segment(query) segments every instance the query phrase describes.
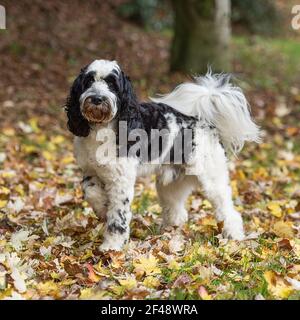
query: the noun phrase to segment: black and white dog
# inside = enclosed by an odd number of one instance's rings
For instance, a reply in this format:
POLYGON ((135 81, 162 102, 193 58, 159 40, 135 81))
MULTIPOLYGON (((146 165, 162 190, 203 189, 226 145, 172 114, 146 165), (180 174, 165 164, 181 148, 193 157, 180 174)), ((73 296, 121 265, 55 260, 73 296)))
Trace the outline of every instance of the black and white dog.
POLYGON ((209 72, 204 77, 196 77, 194 82, 181 84, 172 93, 152 99, 151 103, 139 103, 135 95, 131 83, 116 61, 96 60, 83 69, 73 83, 66 105, 69 130, 76 136, 74 142, 75 156, 84 176, 82 185, 85 197, 99 217, 106 221, 104 237, 100 250, 121 250, 123 245, 128 241, 130 232, 129 226, 132 215, 130 207, 134 196, 134 187, 137 176, 156 173, 157 177, 157 190, 160 203, 163 210, 163 225, 180 226, 188 220, 188 214, 185 208, 185 201, 190 192, 201 185, 207 197, 215 206, 217 221, 223 221, 223 232, 225 236, 239 240, 244 238, 243 222, 240 214, 234 209, 227 165, 226 151, 239 152, 246 141, 259 141, 259 129, 251 119, 247 101, 241 90, 229 83, 228 75, 214 75, 209 72), (108 151, 116 150, 117 161, 101 161, 98 150, 104 142, 100 135, 108 130, 112 131, 117 138, 109 141, 108 151), (177 139, 186 129, 193 133, 188 135, 191 147, 180 163, 175 158, 174 146, 177 139), (129 136, 138 129, 146 134, 139 139, 140 150, 133 155, 126 152, 120 155, 120 150, 125 150, 121 140, 127 140, 126 151, 134 146, 129 136), (146 155, 155 154, 154 141, 158 131, 160 139, 157 152, 154 161, 145 161, 141 155, 146 149, 146 155), (122 133, 120 127, 121 122, 126 124, 126 131, 122 133), (164 129, 164 135, 159 133, 164 129))

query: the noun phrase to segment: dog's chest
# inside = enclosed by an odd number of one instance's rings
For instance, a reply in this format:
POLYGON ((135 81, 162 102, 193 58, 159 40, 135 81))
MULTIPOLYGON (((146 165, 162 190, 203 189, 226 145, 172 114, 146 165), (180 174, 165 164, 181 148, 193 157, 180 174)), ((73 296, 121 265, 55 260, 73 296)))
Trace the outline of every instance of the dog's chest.
POLYGON ((91 169, 95 170, 103 165, 104 165, 106 156, 110 157, 112 161, 116 157, 113 153, 116 148, 116 143, 114 137, 110 137, 114 133, 112 129, 106 127, 91 131, 88 137, 83 138, 79 137, 75 137, 74 142, 74 154, 77 162, 80 167, 84 170, 89 170, 91 169), (107 151, 111 153, 107 155, 107 151))

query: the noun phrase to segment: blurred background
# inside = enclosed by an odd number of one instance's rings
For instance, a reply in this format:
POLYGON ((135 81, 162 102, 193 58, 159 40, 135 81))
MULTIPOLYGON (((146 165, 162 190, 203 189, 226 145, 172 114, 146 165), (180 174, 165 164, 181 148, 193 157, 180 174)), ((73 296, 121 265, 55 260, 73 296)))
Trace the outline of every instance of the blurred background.
POLYGON ((23 0, 18 2, 2 1, 7 11, 7 30, 1 30, 0 47, 1 87, 0 98, 4 103, 0 121, 4 121, 12 113, 11 105, 17 104, 17 108, 25 113, 32 109, 38 113, 60 112, 58 106, 63 104, 71 82, 82 66, 97 58, 116 59, 120 63, 133 80, 140 97, 144 98, 156 92, 165 92, 184 79, 186 75, 206 72, 209 63, 215 71, 230 71, 242 81, 242 85, 250 94, 254 108, 258 107, 262 118, 266 112, 271 116, 275 110, 274 104, 281 93, 285 100, 298 96, 297 85, 299 79, 300 31, 293 30, 291 24, 292 17, 291 9, 298 1, 271 0, 231 0, 231 20, 226 21, 222 16, 230 13, 226 7, 227 0, 219 1, 220 6, 215 8, 214 1, 208 0, 199 1, 195 0, 182 1, 160 0, 124 0, 54 1, 23 0), (219 16, 217 23, 215 17, 219 16))
MULTIPOLYGON (((234 201, 237 209, 242 212, 247 233, 256 232, 256 250, 250 246, 243 251, 243 258, 218 260, 224 249, 215 236, 219 232, 210 203, 196 190, 188 201, 191 223, 183 229, 181 244, 185 244, 186 253, 183 256, 194 260, 175 260, 194 279, 194 269, 199 258, 198 248, 190 246, 191 243, 201 243, 211 262, 226 272, 225 276, 214 272, 202 276, 212 280, 197 288, 203 282, 182 279, 177 283, 175 280, 179 273, 174 265, 160 269, 164 277, 161 282, 149 278, 147 283, 137 276, 138 284, 127 283, 128 287, 103 292, 117 298, 142 298, 148 295, 149 288, 159 288, 165 293, 156 298, 299 298, 299 291, 296 292, 282 280, 288 269, 291 275, 300 281, 300 29, 292 29, 292 7, 300 3, 298 0, 42 0, 1 1, 6 10, 6 30, 0 30, 0 251, 16 252, 25 262, 41 261, 34 269, 37 275, 24 295, 26 298, 38 298, 47 295, 55 298, 78 298, 81 290, 89 290, 108 271, 97 269, 102 276, 95 277, 93 259, 97 254, 102 226, 83 201, 80 185, 81 175, 73 159, 72 137, 66 126, 66 118, 63 109, 71 83, 82 67, 95 59, 116 59, 131 78, 140 100, 157 93, 166 93, 191 75, 206 73, 208 64, 214 71, 227 71, 235 76, 250 102, 254 116, 263 133, 263 144, 248 144, 239 157, 230 163, 234 201), (39 240, 29 241, 22 252, 12 245, 13 233, 28 227, 39 240), (61 267, 64 263, 68 284, 62 281, 61 270, 44 257, 58 260, 61 267), (185 289, 167 291, 183 282, 185 289), (274 279, 280 280, 280 290, 274 284, 274 279), (132 291, 137 286, 144 286, 138 293, 132 291), (83 272, 81 277, 74 275, 83 272)), ((136 199, 132 207, 136 214, 132 223, 131 242, 142 246, 136 252, 143 253, 149 242, 151 251, 161 263, 163 258, 157 252, 171 253, 167 243, 160 242, 160 212, 153 186, 154 179, 142 180, 136 184, 136 199)), ((119 286, 117 278, 128 270, 134 270, 129 261, 110 266, 112 283, 119 286)), ((12 295, 12 278, 0 293, 0 298, 12 295)), ((82 291, 89 298, 91 291, 82 291)))

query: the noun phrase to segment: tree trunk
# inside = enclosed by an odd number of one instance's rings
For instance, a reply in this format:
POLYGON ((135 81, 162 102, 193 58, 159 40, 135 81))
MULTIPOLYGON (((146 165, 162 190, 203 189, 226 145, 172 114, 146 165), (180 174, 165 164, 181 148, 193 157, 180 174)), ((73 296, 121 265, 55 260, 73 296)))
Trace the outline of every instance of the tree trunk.
POLYGON ((230 0, 172 0, 175 15, 174 36, 171 51, 171 71, 182 71, 188 73, 205 73, 210 64, 214 71, 226 71, 229 69, 230 55, 229 51, 230 33, 230 0))

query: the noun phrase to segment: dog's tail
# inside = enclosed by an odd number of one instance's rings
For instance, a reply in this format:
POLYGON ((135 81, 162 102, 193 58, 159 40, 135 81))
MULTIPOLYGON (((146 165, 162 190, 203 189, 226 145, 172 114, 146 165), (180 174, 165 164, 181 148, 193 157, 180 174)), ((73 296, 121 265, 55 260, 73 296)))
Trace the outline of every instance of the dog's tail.
POLYGON ((194 77, 195 83, 184 83, 175 88, 171 93, 155 98, 150 99, 155 102, 167 104, 182 113, 191 116, 196 117, 215 127, 219 132, 222 142, 226 148, 234 153, 239 152, 246 141, 254 141, 258 143, 260 139, 259 127, 252 121, 249 109, 249 105, 242 91, 239 87, 233 86, 230 82, 230 75, 224 74, 212 74, 210 69, 205 76, 194 77))

